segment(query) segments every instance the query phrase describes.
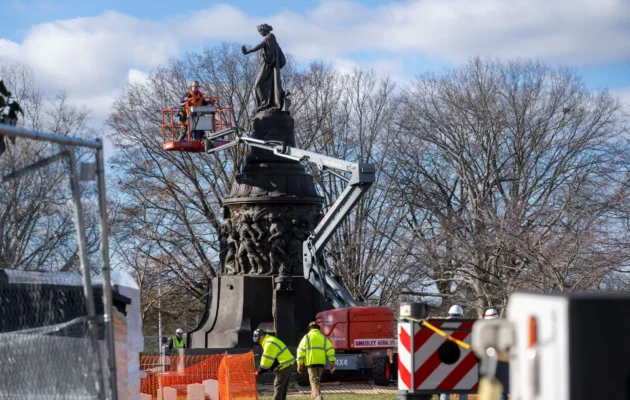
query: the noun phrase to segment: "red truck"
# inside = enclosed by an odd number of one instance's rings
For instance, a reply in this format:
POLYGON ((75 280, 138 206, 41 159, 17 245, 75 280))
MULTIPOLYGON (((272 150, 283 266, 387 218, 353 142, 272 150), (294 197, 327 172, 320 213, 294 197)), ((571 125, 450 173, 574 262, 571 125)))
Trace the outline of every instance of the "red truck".
MULTIPOLYGON (((328 337, 334 346, 337 359, 335 377, 344 378, 372 378, 376 385, 387 386, 396 372, 397 359, 393 351, 395 347, 395 322, 393 310, 387 307, 363 306, 347 307, 320 312, 316 316, 316 320, 320 327, 323 334, 328 337)), ((307 376, 298 376, 298 383, 304 387, 309 384, 307 376)), ((322 380, 327 381, 332 378, 327 370, 322 380)))

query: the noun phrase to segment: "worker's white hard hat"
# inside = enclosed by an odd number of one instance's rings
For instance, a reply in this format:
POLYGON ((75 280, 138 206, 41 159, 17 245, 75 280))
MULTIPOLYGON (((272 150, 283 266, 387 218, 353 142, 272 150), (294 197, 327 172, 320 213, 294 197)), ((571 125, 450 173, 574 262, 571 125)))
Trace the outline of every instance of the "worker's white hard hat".
POLYGON ((184 332, 181 328, 177 328, 179 329, 176 329, 176 333, 179 334, 183 334, 184 332))
POLYGON ((496 309, 492 308, 488 309, 487 309, 484 314, 484 319, 494 319, 499 318, 499 315, 496 309))
POLYGON ((461 306, 459 305, 455 305, 451 306, 448 312, 449 316, 463 316, 463 310, 461 306))

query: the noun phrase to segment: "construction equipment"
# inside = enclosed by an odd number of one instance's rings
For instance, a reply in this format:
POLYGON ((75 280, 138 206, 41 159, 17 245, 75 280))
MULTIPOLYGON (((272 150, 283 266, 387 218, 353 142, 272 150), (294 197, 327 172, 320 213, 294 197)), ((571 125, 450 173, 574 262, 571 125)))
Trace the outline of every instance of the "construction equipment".
MULTIPOLYGON (((395 365, 394 346, 394 315, 390 307, 359 307, 357 302, 338 281, 326 262, 325 247, 334 234, 375 180, 375 165, 367 163, 353 163, 289 146, 283 142, 262 140, 251 137, 235 126, 212 133, 206 133, 203 143, 206 152, 210 154, 241 144, 270 151, 277 156, 300 162, 309 162, 315 164, 321 171, 326 171, 347 182, 347 186, 322 219, 303 243, 303 275, 336 309, 319 313, 316 317, 322 328, 322 333, 328 337, 339 354, 336 363, 338 375, 355 375, 369 376, 370 370, 376 383, 382 385, 389 384, 392 374, 391 366, 395 365)), ((308 378, 300 377, 298 382, 308 386, 308 378)))
POLYGON ((213 98, 208 106, 186 106, 183 108, 175 107, 167 108, 162 110, 162 131, 163 149, 168 151, 205 152, 203 137, 199 140, 195 140, 195 131, 206 134, 221 131, 232 127, 231 112, 231 108, 220 108, 218 105, 218 98, 213 98), (185 140, 178 140, 181 133, 186 132, 185 140), (188 114, 184 120, 180 118, 182 111, 188 114))
POLYGON ((626 315, 630 304, 630 295, 626 293, 568 293, 549 294, 515 293, 509 296, 506 319, 480 320, 475 323, 472 330, 472 348, 481 360, 485 376, 479 381, 479 399, 484 400, 495 394, 506 391, 495 366, 500 362, 509 362, 509 396, 523 400, 552 400, 621 399, 630 399, 630 383, 627 362, 630 351, 630 345, 626 338, 630 332, 630 318, 626 315))
MULTIPOLYGON (((316 319, 321 328, 321 332, 330 339, 336 353, 336 376, 346 378, 350 378, 371 376, 376 385, 387 386, 396 374, 397 355, 392 352, 395 345, 395 335, 394 328, 395 322, 393 310, 388 307, 362 306, 352 306, 354 307, 340 308, 321 312, 317 314, 316 319)), ((298 376, 298 383, 304 386, 308 385, 308 376, 298 376)), ((330 376, 324 375, 322 381, 330 380, 330 376)))

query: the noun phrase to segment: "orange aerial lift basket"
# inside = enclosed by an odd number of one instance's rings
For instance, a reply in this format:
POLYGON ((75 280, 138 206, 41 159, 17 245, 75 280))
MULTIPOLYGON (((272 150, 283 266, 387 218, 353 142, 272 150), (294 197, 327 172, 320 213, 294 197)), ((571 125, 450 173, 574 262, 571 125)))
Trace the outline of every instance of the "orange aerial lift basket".
POLYGON ((217 98, 212 98, 209 105, 200 106, 170 107, 162 110, 162 129, 163 149, 167 151, 200 152, 205 151, 203 138, 207 132, 213 132, 232 127, 231 108, 219 108, 217 105, 217 98))

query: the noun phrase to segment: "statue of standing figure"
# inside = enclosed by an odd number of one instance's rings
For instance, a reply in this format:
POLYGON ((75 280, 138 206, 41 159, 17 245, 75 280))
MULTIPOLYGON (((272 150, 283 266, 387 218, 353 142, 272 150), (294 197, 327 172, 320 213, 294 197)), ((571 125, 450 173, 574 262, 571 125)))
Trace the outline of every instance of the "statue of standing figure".
POLYGON ((264 234, 257 224, 254 223, 251 216, 245 214, 239 230, 240 241, 240 245, 238 253, 238 261, 241 266, 241 272, 244 274, 250 273, 256 275, 264 271, 264 264, 267 260, 265 255, 261 253, 258 249, 260 245, 260 240, 264 234), (244 266, 247 262, 248 261, 250 268, 249 272, 244 270, 244 266))
POLYGON ((227 207, 223 206, 221 211, 223 220, 220 231, 220 258, 223 269, 222 274, 229 275, 235 275, 239 273, 239 269, 236 258, 238 250, 238 233, 233 224, 231 218, 230 211, 227 207))
POLYGON ((302 260, 303 242, 308 238, 310 231, 307 220, 297 221, 299 220, 293 217, 289 230, 290 234, 289 253, 290 256, 289 261, 290 266, 289 269, 292 274, 294 269, 299 268, 302 264, 302 260))
POLYGON ((264 38, 262 42, 249 50, 244 44, 241 51, 246 55, 261 50, 260 55, 260 65, 257 77, 254 85, 256 112, 267 110, 285 110, 285 93, 283 89, 280 71, 286 63, 286 59, 275 37, 271 32, 273 28, 267 24, 262 24, 257 27, 258 31, 264 38))
POLYGON ((286 231, 285 227, 280 218, 276 216, 270 215, 269 219, 271 223, 269 230, 270 236, 268 240, 271 244, 271 248, 269 256, 271 263, 271 269, 270 273, 284 275, 288 275, 287 266, 287 261, 286 242, 284 238, 286 231))

